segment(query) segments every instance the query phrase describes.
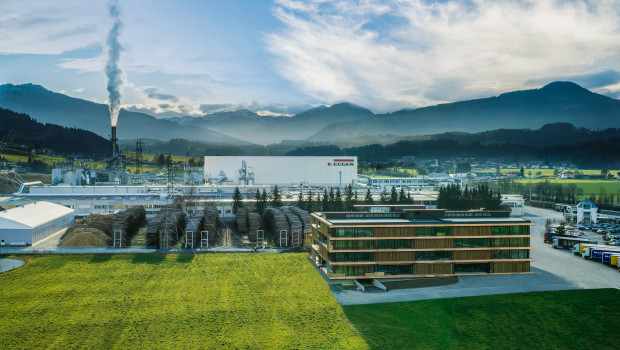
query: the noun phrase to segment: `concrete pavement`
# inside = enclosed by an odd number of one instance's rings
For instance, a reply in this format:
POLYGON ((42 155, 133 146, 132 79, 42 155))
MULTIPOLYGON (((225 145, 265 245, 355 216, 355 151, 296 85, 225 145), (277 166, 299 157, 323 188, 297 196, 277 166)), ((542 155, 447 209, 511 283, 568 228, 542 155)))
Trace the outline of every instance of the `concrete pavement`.
POLYGON ((540 291, 549 291, 579 289, 612 288, 620 288, 620 274, 614 269, 600 263, 584 259, 573 255, 570 251, 553 249, 550 244, 543 243, 543 237, 547 218, 560 220, 561 214, 552 210, 530 207, 526 207, 526 214, 524 218, 530 220, 536 224, 531 231, 532 237, 531 244, 535 249, 531 251, 531 257, 536 260, 531 263, 531 275, 497 275, 463 276, 459 277, 459 283, 450 285, 434 287, 396 290, 380 293, 365 293, 353 290, 333 291, 334 297, 343 305, 380 303, 471 296, 540 291))

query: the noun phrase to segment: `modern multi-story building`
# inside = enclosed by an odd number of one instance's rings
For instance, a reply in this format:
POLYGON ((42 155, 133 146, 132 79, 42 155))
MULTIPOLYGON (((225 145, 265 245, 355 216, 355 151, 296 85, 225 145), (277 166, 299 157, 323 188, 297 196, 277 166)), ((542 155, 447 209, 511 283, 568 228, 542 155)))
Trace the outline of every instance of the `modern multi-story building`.
POLYGON ((530 231, 531 221, 509 217, 509 211, 448 211, 441 209, 424 209, 418 206, 358 206, 358 212, 335 212, 313 213, 311 217, 313 243, 311 251, 311 260, 330 280, 347 279, 439 277, 460 275, 489 274, 530 274, 530 249, 530 231))

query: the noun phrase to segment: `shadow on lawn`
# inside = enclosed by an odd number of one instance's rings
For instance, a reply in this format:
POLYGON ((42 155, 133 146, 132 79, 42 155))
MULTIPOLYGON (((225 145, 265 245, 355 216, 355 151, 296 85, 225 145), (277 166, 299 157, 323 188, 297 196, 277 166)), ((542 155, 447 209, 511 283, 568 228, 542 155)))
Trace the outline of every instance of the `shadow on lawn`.
POLYGON ((138 254, 134 255, 134 257, 132 261, 132 263, 137 264, 137 263, 146 264, 158 264, 162 263, 165 259, 165 255, 160 253, 157 253, 153 254, 138 254))
POLYGON ((90 262, 93 263, 105 263, 110 261, 112 257, 112 254, 94 254, 90 262))
POLYGON ((195 256, 195 254, 179 254, 176 259, 177 262, 182 263, 188 263, 192 262, 195 256))

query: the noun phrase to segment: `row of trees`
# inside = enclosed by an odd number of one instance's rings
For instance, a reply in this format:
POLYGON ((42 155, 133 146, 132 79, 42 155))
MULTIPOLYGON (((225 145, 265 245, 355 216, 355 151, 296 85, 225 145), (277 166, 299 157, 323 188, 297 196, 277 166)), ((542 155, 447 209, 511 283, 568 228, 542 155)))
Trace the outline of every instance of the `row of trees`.
MULTIPOLYGON (((544 181, 530 184, 508 180, 496 183, 496 188, 503 193, 513 193, 522 195, 526 198, 529 198, 531 193, 532 200, 537 200, 560 203, 573 204, 584 197, 585 192, 574 183, 561 184, 548 181, 544 181)), ((596 203, 599 208, 608 209, 617 209, 620 198, 620 190, 615 193, 609 191, 604 187, 600 187, 598 192, 595 193, 591 192, 587 194, 589 199, 596 203)))
MULTIPOLYGON (((296 206, 309 212, 320 211, 352 211, 355 204, 375 204, 375 200, 369 187, 363 199, 358 198, 357 191, 353 190, 352 186, 348 185, 341 191, 340 187, 325 189, 322 193, 310 191, 305 195, 300 192, 296 202, 296 206)), ((262 215, 264 211, 268 206, 275 207, 280 207, 283 205, 282 198, 280 191, 276 185, 269 195, 264 188, 261 192, 258 188, 254 196, 255 203, 251 210, 258 212, 262 215)), ((389 193, 385 190, 381 193, 378 203, 385 204, 410 204, 414 201, 409 194, 405 192, 402 187, 399 193, 393 186, 389 193)), ((233 211, 236 215, 238 208, 244 207, 243 196, 238 187, 236 187, 233 196, 233 211)))
POLYGON ((499 191, 495 192, 489 188, 488 184, 481 184, 474 188, 469 188, 466 185, 463 189, 459 184, 450 184, 447 186, 442 186, 439 190, 437 202, 437 208, 441 209, 458 210, 467 210, 484 208, 487 210, 499 210, 501 206, 501 195, 499 191))

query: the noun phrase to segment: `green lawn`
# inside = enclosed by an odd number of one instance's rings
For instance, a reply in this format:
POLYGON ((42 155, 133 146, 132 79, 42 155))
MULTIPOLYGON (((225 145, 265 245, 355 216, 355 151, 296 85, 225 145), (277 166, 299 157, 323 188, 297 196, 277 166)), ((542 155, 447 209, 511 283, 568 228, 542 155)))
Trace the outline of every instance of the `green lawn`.
POLYGON ((0 275, 0 349, 31 349, 35 348, 144 349, 174 348, 237 349, 251 348, 276 349, 366 349, 370 348, 399 349, 429 348, 434 349, 493 349, 590 348, 612 348, 620 343, 620 331, 616 325, 620 309, 620 290, 588 290, 517 294, 340 307, 332 295, 326 283, 306 259, 307 253, 290 254, 117 255, 45 256, 28 257, 27 266, 0 275))
POLYGON ((0 275, 0 349, 70 348, 113 349, 142 349, 165 348, 176 349, 311 348, 367 349, 365 340, 351 325, 323 279, 306 259, 307 254, 206 254, 202 255, 99 255, 30 257, 28 266, 0 275))
MULTIPOLYGON (((620 193, 620 180, 592 180, 570 179, 519 179, 514 181, 526 184, 530 183, 534 184, 547 181, 550 183, 555 183, 565 185, 574 184, 583 191, 583 195, 579 195, 577 199, 582 199, 587 196, 592 197, 590 196, 595 195, 599 198, 603 191, 608 194, 616 194, 620 193)), ((535 185, 532 185, 533 190, 535 185)))
POLYGON ((620 329, 617 325, 617 319, 620 314, 620 289, 586 290, 529 293, 408 302, 351 306, 344 307, 347 316, 369 338, 386 349, 601 349, 617 348, 620 343, 620 329))
MULTIPOLYGON (((542 176, 546 176, 553 177, 554 169, 531 169, 527 168, 529 169, 524 169, 525 176, 529 176, 530 171, 533 177, 540 171, 542 176)), ((596 170, 590 169, 577 169, 585 175, 601 175, 601 169, 596 170)), ((501 173, 505 175, 511 172, 519 172, 521 168, 507 168, 505 169, 500 169, 501 173)), ((478 169, 471 171, 475 173, 480 172, 491 172, 495 173, 497 169, 478 169)), ((609 174, 610 173, 617 177, 617 174, 620 170, 609 170, 609 174)))

